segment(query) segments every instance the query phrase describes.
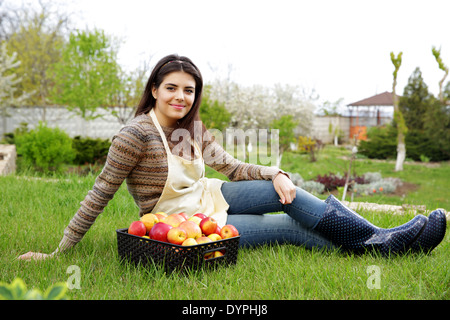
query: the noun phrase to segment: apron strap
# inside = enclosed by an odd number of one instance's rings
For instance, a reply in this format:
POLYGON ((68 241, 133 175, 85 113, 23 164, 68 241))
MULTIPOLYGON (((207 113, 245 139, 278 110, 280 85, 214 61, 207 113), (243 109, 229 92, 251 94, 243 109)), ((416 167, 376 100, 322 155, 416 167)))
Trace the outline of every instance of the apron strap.
MULTIPOLYGON (((161 137, 166 150, 167 155, 172 154, 168 144, 168 142, 163 130, 158 121, 156 115, 153 108, 152 110, 151 108, 150 115, 161 137)), ((191 144, 193 144, 194 148, 194 155, 198 158, 202 158, 202 155, 201 150, 196 141, 191 140, 191 144)))
POLYGON ((167 155, 169 156, 171 153, 166 137, 163 130, 158 121, 155 113, 153 107, 150 112, 150 116, 152 119, 160 135, 166 150, 167 155))

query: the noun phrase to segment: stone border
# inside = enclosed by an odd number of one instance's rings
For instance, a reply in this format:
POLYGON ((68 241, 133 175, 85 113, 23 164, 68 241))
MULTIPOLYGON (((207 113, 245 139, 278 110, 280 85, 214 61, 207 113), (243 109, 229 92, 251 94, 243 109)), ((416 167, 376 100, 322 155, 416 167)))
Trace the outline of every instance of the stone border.
POLYGON ((16 149, 15 145, 8 145, 0 144, 0 176, 3 175, 7 175, 11 173, 14 173, 16 169, 16 160, 17 156, 16 149))
MULTIPOLYGON (((412 213, 416 215, 419 214, 424 214, 426 215, 433 210, 427 210, 425 205, 413 205, 403 204, 402 206, 382 204, 371 203, 365 202, 356 202, 342 201, 342 203, 351 209, 355 211, 361 210, 365 210, 381 212, 391 213, 395 215, 402 215, 408 213, 412 213)), ((443 210, 446 215, 447 221, 450 221, 450 212, 448 212, 442 208, 438 208, 443 210)))

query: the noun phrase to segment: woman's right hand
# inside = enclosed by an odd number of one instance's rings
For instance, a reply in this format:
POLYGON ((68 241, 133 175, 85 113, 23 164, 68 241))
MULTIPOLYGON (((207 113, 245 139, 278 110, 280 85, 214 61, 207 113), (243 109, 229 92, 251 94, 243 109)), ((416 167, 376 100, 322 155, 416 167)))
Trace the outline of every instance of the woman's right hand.
POLYGON ((21 255, 16 259, 20 260, 24 260, 28 261, 35 260, 43 260, 49 258, 53 258, 56 252, 51 253, 53 254, 48 254, 37 252, 32 252, 30 251, 25 254, 21 255))

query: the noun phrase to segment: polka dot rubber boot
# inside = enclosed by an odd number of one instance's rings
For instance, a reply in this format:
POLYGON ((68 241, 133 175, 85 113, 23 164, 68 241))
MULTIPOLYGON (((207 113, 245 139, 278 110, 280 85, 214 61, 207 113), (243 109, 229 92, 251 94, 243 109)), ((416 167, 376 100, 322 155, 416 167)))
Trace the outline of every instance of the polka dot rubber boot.
POLYGON ((372 224, 352 210, 346 207, 333 196, 331 194, 325 201, 328 205, 321 219, 314 229, 321 233, 335 244, 343 249, 356 253, 363 253, 369 250, 375 250, 386 256, 390 254, 397 254, 406 251, 411 243, 417 238, 428 222, 428 218, 420 214, 407 223, 398 227, 390 229, 385 229, 377 227, 372 224))
POLYGON ((411 251, 416 252, 421 252, 428 253, 432 251, 443 239, 445 235, 446 231, 447 224, 446 217, 444 211, 438 209, 430 213, 428 217, 428 222, 422 233, 420 235, 411 245, 411 251))

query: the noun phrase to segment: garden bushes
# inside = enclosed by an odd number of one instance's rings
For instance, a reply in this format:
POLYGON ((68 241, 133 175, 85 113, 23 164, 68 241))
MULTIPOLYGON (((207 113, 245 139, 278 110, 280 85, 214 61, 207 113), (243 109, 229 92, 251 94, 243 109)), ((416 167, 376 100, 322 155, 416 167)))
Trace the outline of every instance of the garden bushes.
POLYGON ((50 128, 41 122, 36 129, 15 136, 15 142, 18 155, 21 156, 25 165, 34 167, 37 171, 60 171, 63 164, 72 162, 75 157, 75 153, 72 147, 72 139, 62 130, 58 128, 50 128))
POLYGON ((72 146, 75 151, 76 155, 73 163, 79 165, 99 163, 104 163, 111 144, 110 139, 102 139, 98 138, 94 139, 87 137, 75 136, 72 142, 72 146))
MULTIPOLYGON (((373 127, 368 130, 368 141, 361 140, 358 149, 358 153, 359 153, 373 159, 395 159, 397 154, 397 129, 392 125, 387 125, 383 127, 373 127)), ((405 138, 406 148, 406 157, 415 161, 422 161, 426 160, 437 161, 442 161, 449 160, 448 151, 439 144, 439 141, 432 139, 418 130, 412 128, 408 130, 405 138)))
POLYGON ((32 130, 28 130, 26 123, 12 133, 7 134, 5 142, 9 144, 16 144, 19 165, 42 172, 57 171, 62 171, 65 165, 72 165, 103 164, 105 160, 111 144, 110 140, 106 139, 83 137, 77 136, 72 139, 66 132, 58 128, 50 128, 40 121, 39 126, 32 130))

